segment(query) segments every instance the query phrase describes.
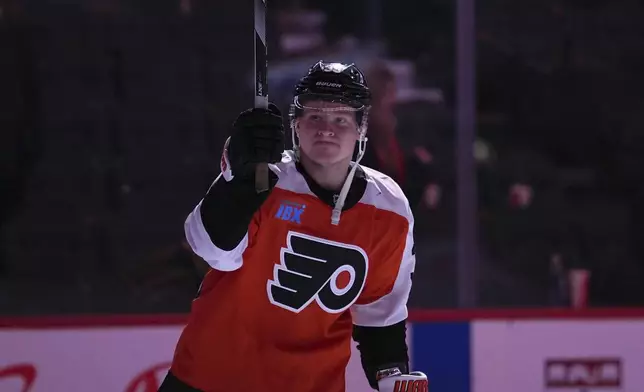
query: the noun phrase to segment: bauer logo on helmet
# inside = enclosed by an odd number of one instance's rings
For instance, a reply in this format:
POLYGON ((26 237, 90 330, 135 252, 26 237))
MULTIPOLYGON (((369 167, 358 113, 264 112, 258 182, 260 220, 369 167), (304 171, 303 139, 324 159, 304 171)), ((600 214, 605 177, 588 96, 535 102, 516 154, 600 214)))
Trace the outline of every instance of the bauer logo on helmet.
POLYGON ((338 83, 329 82, 323 81, 318 81, 317 83, 316 81, 316 86, 330 87, 337 88, 342 88, 342 84, 338 83))

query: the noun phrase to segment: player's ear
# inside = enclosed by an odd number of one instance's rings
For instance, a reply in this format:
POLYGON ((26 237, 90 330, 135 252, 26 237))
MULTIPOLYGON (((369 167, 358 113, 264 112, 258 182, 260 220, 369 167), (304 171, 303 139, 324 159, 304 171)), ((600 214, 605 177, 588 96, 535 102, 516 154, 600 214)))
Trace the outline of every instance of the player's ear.
POLYGON ((294 128, 297 136, 299 137, 300 133, 300 122, 299 118, 298 118, 294 120, 294 128))

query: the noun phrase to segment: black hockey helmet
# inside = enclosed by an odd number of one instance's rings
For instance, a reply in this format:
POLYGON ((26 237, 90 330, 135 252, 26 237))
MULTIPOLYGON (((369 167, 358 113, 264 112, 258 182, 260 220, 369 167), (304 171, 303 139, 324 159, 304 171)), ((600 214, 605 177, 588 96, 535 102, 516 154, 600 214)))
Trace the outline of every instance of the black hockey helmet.
POLYGON ((302 103, 309 100, 316 99, 327 100, 346 104, 357 109, 363 109, 369 107, 371 100, 371 93, 366 84, 364 74, 353 64, 349 64, 319 61, 310 68, 306 76, 299 80, 294 89, 294 98, 302 103))

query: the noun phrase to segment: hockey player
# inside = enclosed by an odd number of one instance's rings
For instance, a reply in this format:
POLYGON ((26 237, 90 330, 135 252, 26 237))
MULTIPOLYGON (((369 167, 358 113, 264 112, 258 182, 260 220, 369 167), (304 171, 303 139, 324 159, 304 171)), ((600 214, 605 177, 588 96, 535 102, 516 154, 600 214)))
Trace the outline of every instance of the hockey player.
POLYGON ((177 346, 170 371, 159 390, 163 392, 188 391, 345 392, 345 370, 351 354, 351 337, 358 342, 363 368, 371 386, 381 392, 427 390, 427 378, 421 372, 409 373, 406 334, 407 303, 415 261, 413 243, 413 219, 408 202, 397 184, 387 176, 358 164, 366 144, 366 120, 371 96, 362 73, 353 65, 319 62, 297 83, 289 118, 292 131, 293 151, 284 151, 283 119, 275 104, 267 109, 250 109, 240 114, 226 143, 221 161, 222 173, 184 223, 187 239, 193 250, 210 265, 177 346), (270 191, 257 194, 254 185, 256 163, 270 162, 270 191), (357 162, 352 162, 356 141, 358 145, 357 162))

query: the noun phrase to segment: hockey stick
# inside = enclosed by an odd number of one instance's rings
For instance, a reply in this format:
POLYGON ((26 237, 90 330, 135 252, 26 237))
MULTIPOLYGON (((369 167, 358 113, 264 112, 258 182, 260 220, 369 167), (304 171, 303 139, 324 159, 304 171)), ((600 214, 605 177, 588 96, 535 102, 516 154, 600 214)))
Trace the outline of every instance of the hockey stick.
MULTIPOLYGON (((267 57, 266 34, 266 8, 267 10, 266 0, 254 0, 254 30, 255 34, 254 47, 255 51, 254 58, 255 92, 254 108, 268 108, 267 83, 267 57)), ((268 190, 268 164, 263 162, 256 165, 255 173, 255 184, 256 192, 260 193, 268 190)))

